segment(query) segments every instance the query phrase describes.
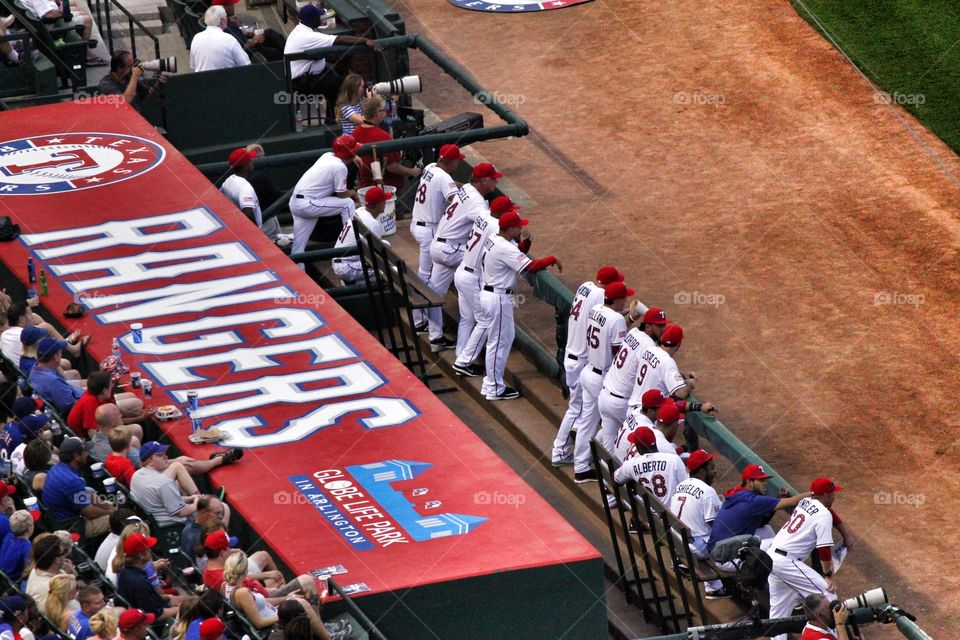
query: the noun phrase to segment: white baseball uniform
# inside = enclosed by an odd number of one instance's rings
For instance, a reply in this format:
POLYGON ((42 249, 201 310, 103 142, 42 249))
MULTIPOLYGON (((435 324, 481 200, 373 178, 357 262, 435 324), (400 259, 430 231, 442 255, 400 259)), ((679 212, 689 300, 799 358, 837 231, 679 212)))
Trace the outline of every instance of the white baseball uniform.
MULTIPOLYGON (((478 216, 489 213, 489 208, 485 199, 473 185, 467 184, 456 191, 436 226, 436 233, 430 247, 430 253, 433 263, 429 285, 439 296, 445 296, 453 279, 456 269, 461 262, 467 241, 470 237, 474 223, 478 216)), ((431 340, 442 337, 442 316, 441 309, 435 308, 428 311, 429 335, 431 340)))
POLYGON ((564 365, 566 382, 569 392, 569 405, 560 425, 552 450, 552 462, 559 462, 568 456, 567 444, 572 427, 582 411, 582 395, 579 381, 581 373, 586 363, 587 344, 586 337, 589 310, 603 302, 604 289, 593 281, 587 281, 578 286, 568 318, 564 365))
POLYGON ((658 452, 640 454, 636 453, 625 460, 622 466, 614 472, 614 480, 621 484, 632 480, 648 488, 660 502, 668 507, 677 486, 688 478, 686 467, 677 454, 666 454, 658 452))
POLYGON ((599 411, 597 403, 602 388, 603 378, 613 361, 613 350, 621 345, 626 335, 626 325, 624 317, 618 312, 603 304, 599 304, 590 309, 587 330, 587 361, 581 373, 580 380, 582 400, 582 411, 573 424, 577 431, 574 447, 574 473, 582 473, 588 471, 591 465, 590 443, 597 431, 599 419, 599 411))
POLYGON ((601 420, 601 426, 598 439, 608 451, 613 449, 616 436, 626 417, 629 397, 632 391, 639 364, 639 356, 643 348, 655 346, 653 340, 636 326, 628 332, 603 381, 603 387, 599 397, 598 404, 601 420))
MULTIPOLYGON (((433 261, 430 255, 430 246, 435 235, 436 227, 451 198, 458 188, 452 177, 434 162, 424 167, 414 199, 410 229, 411 234, 420 247, 418 270, 418 275, 424 283, 429 283, 433 265, 433 261)), ((423 310, 417 308, 414 312, 414 320, 416 324, 422 323, 426 317, 423 310)))
POLYGON ((477 216, 470 236, 466 243, 462 260, 455 273, 454 283, 458 292, 459 318, 456 353, 456 364, 465 366, 473 362, 479 355, 486 341, 487 327, 482 324, 479 304, 479 298, 481 286, 480 277, 480 259, 483 248, 490 237, 499 233, 498 219, 487 213, 477 216))
POLYGON ((345 225, 356 213, 353 199, 337 197, 335 193, 347 192, 347 168, 343 161, 332 153, 328 152, 322 155, 311 168, 306 171, 296 185, 289 202, 289 207, 294 219, 294 238, 290 253, 303 253, 318 218, 340 216, 345 225))
POLYGON ((261 210, 256 192, 248 180, 236 174, 232 174, 225 179, 219 190, 238 207, 241 211, 246 208, 252 209, 254 214, 254 222, 258 228, 262 227, 262 215, 261 210))
MULTIPOLYGON (((335 248, 355 247, 357 243, 354 228, 354 221, 358 219, 373 233, 380 239, 382 232, 382 227, 378 220, 364 208, 360 208, 344 227, 336 243, 335 248)), ((333 259, 333 270, 346 284, 361 283, 365 281, 360 259, 357 255, 333 259)))
POLYGON ((513 319, 515 300, 513 293, 518 277, 532 262, 514 243, 498 235, 494 235, 487 242, 481 255, 481 264, 483 285, 480 294, 480 301, 483 323, 488 327, 486 349, 486 371, 480 391, 489 399, 502 394, 505 390, 504 375, 506 364, 515 335, 515 328, 513 319))
POLYGON ((673 358, 661 348, 655 345, 651 345, 642 349, 639 355, 639 364, 633 389, 628 402, 630 407, 641 405, 642 396, 647 390, 654 389, 660 390, 664 397, 672 397, 674 393, 686 384, 673 358))
MULTIPOLYGON (((816 548, 828 547, 833 548, 833 518, 828 508, 818 501, 809 497, 801 500, 794 510, 790 519, 774 537, 767 550, 774 563, 768 580, 770 599, 770 619, 790 616, 796 603, 808 595, 818 593, 831 597, 825 579, 804 562, 816 548)), ((787 633, 771 637, 771 640, 786 640, 787 633)))
POLYGON ((648 427, 654 430, 654 423, 642 411, 639 407, 629 413, 619 429, 615 442, 613 453, 621 463, 627 458, 636 452, 636 446, 628 440, 628 436, 639 427, 644 426, 648 427))
MULTIPOLYGON (((677 485, 670 504, 670 510, 690 531, 690 549, 699 560, 708 558, 707 544, 712 524, 721 506, 721 501, 715 489, 697 478, 689 478, 677 485)), ((704 588, 708 591, 716 591, 723 587, 722 582, 718 580, 707 581, 704 588)))

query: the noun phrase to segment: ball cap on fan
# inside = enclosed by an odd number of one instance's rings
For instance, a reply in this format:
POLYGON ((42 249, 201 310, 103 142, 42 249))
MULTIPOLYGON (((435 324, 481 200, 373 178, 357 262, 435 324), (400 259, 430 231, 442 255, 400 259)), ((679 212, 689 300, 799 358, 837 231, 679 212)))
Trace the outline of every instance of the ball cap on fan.
POLYGON ((119 617, 118 626, 121 631, 129 632, 142 625, 151 625, 156 619, 155 614, 147 613, 140 609, 126 609, 119 617))
POLYGON ((599 284, 604 285, 619 281, 621 282, 624 280, 624 276, 616 267, 607 265, 608 266, 603 266, 597 271, 596 280, 599 284))
MULTIPOLYGON (((351 159, 362 149, 363 145, 359 142, 351 135, 342 135, 335 139, 332 146, 333 153, 339 158, 344 159, 351 159)), ((314 5, 306 5, 311 8, 314 5)))
POLYGON ((635 290, 628 288, 622 281, 615 281, 606 285, 604 289, 604 296, 605 300, 610 301, 622 300, 635 294, 635 290))
POLYGON ((836 484, 828 478, 824 477, 820 477, 813 480, 811 484, 810 491, 815 495, 824 495, 835 492, 838 492, 842 490, 841 486, 836 484))
POLYGON ((465 156, 457 145, 453 144, 446 144, 441 147, 439 151, 439 158, 445 160, 460 160, 465 159, 465 156))
POLYGON ((384 191, 381 187, 375 186, 372 187, 366 192, 364 200, 366 205, 373 206, 387 201, 393 198, 395 194, 384 191))

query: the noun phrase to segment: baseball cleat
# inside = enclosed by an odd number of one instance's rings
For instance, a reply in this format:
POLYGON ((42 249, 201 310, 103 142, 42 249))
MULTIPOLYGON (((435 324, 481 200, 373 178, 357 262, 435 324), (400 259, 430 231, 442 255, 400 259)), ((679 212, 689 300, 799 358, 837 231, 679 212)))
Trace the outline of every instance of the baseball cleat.
POLYGON ((427 321, 423 323, 419 324, 414 327, 415 333, 420 334, 427 333, 429 328, 427 321))
POLYGON ((456 343, 442 336, 441 337, 430 341, 431 352, 436 353, 447 350, 453 349, 456 347, 456 343))
POLYGON ((508 400, 515 399, 520 397, 520 393, 517 389, 510 387, 505 387, 504 391, 500 394, 496 395, 487 395, 486 399, 491 401, 508 400))
POLYGON ((720 589, 715 591, 705 591, 705 598, 709 600, 713 600, 733 597, 733 593, 728 589, 725 586, 720 589))
POLYGON ((552 467, 559 467, 573 465, 574 459, 572 453, 571 455, 564 457, 560 459, 556 459, 552 460, 552 467))
POLYGON ((457 376, 468 377, 477 377, 483 375, 482 369, 476 365, 472 364, 465 365, 461 365, 454 363, 453 368, 457 376))
POLYGON ((592 482, 598 482, 598 477, 596 471, 590 468, 588 471, 577 473, 575 473, 574 479, 576 483, 581 484, 592 482))

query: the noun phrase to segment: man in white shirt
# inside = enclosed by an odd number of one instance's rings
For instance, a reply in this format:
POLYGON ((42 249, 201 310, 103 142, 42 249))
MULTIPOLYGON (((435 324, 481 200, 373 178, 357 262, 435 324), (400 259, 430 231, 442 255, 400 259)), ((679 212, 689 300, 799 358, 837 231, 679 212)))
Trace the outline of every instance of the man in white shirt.
POLYGON ((481 275, 483 283, 480 299, 484 322, 487 327, 486 371, 481 390, 487 400, 496 401, 519 398, 519 391, 504 384, 505 367, 515 335, 513 312, 515 301, 513 294, 519 274, 532 274, 554 265, 561 271, 563 267, 554 255, 532 260, 520 251, 516 243, 521 238, 522 228, 529 223, 514 212, 508 212, 499 217, 499 233, 491 237, 485 245, 481 258, 481 275))
MULTIPOLYGON (((299 9, 299 24, 288 34, 283 53, 287 55, 302 53, 309 50, 337 45, 348 45, 361 44, 376 52, 382 52, 382 46, 370 39, 343 35, 333 35, 317 31, 323 20, 323 12, 313 4, 308 4, 299 9)), ((290 62, 291 75, 294 89, 300 94, 323 95, 326 103, 326 122, 334 122, 336 104, 342 79, 332 68, 328 67, 325 59, 322 57, 315 60, 296 60, 290 62)))
POLYGON ((637 448, 636 453, 625 460, 622 466, 614 472, 614 480, 618 483, 623 484, 631 480, 647 488, 664 506, 669 507, 673 495, 678 485, 688 478, 686 467, 677 454, 665 454, 656 450, 655 436, 649 427, 639 427, 629 437, 637 448))
MULTIPOLYGON (((451 176, 465 157, 457 145, 448 144, 441 147, 436 162, 427 165, 421 174, 413 205, 410 232, 420 248, 418 274, 423 283, 429 283, 432 273, 433 261, 430 255, 430 246, 435 235, 437 225, 458 188, 457 184, 451 176)), ((417 331, 422 333, 427 331, 427 313, 418 309, 413 311, 417 331)))
POLYGON ((220 191, 252 222, 260 229, 262 226, 262 214, 257 195, 253 187, 248 180, 253 168, 254 153, 244 148, 237 148, 229 155, 228 162, 232 173, 226 178, 221 186, 220 191))
MULTIPOLYGON (((812 481, 810 490, 813 496, 801 499, 794 509, 789 520, 778 532, 767 549, 772 561, 772 570, 768 579, 771 619, 788 617, 801 598, 818 593, 833 599, 837 591, 833 578, 833 517, 830 510, 841 487, 828 478, 821 477, 812 481), (824 573, 820 575, 804 561, 817 550, 824 573)), ((787 640, 787 634, 772 635, 770 640, 787 640)))
MULTIPOLYGON (((295 186, 289 202, 289 206, 294 222, 294 239, 291 250, 292 254, 303 253, 319 218, 339 217, 344 225, 355 215, 356 192, 347 188, 347 164, 353 161, 362 144, 358 143, 353 136, 343 135, 334 140, 332 151, 322 155, 312 167, 308 169, 295 186)), ((341 226, 337 231, 338 235, 342 230, 341 226)))
MULTIPOLYGON (((710 454, 701 449, 692 453, 686 463, 690 477, 677 485, 670 503, 671 512, 686 526, 690 534, 690 549, 697 558, 704 559, 710 557, 706 547, 712 525, 721 506, 721 501, 716 491, 711 485, 716 476, 713 460, 716 454, 710 454)), ((705 583, 705 595, 707 599, 717 599, 733 596, 723 586, 720 580, 712 580, 705 583)))
POLYGON ((628 436, 640 427, 654 428, 656 417, 660 408, 667 401, 658 390, 649 390, 642 396, 642 404, 629 413, 620 428, 616 439, 613 453, 621 463, 635 451, 634 446, 628 436))
MULTIPOLYGON (((365 193, 365 206, 357 209, 355 215, 345 225, 334 248, 356 247, 357 243, 354 228, 354 223, 357 219, 379 239, 382 235, 382 227, 379 221, 379 216, 384 212, 387 201, 393 197, 393 193, 388 193, 379 187, 372 187, 365 193)), ((365 279, 360 258, 356 255, 333 259, 333 271, 342 279, 345 284, 365 283, 365 279)))
POLYGON ((195 35, 191 43, 190 52, 190 67, 197 72, 230 68, 250 65, 250 59, 238 41, 231 35, 225 31, 227 24, 227 17, 225 9, 219 5, 214 5, 207 9, 204 15, 204 21, 207 26, 206 30, 195 35))
MULTIPOLYGON (((88 41, 92 39, 96 41, 96 48, 87 51, 87 66, 106 66, 109 62, 110 54, 99 31, 86 7, 74 2, 74 13, 69 22, 64 21, 64 8, 62 0, 22 0, 22 4, 32 13, 46 23, 53 27, 74 26, 83 26, 82 39, 88 41)), ((62 36, 68 41, 80 39, 75 32, 71 31, 62 36)))

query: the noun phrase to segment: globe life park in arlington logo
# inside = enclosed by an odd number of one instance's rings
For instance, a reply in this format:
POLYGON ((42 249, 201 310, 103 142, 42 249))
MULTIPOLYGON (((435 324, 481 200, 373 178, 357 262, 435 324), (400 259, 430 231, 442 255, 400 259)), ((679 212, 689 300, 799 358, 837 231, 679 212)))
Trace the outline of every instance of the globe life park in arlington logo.
POLYGON ((478 11, 513 13, 547 11, 564 8, 585 3, 593 0, 523 0, 499 2, 495 2, 484 0, 449 0, 450 3, 461 8, 478 11))
POLYGON ((104 186, 142 175, 159 165, 164 160, 165 150, 160 145, 140 137, 91 132, 45 135, 0 142, 0 195, 39 195, 75 191, 104 186))

